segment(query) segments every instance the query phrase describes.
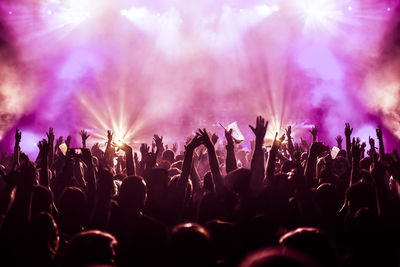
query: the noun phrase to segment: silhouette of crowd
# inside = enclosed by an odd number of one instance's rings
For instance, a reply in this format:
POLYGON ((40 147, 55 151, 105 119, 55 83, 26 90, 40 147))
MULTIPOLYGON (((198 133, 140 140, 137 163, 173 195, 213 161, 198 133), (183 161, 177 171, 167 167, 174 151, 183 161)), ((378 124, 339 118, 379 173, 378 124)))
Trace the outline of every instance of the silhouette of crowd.
POLYGON ((225 137, 218 141, 218 136, 201 129, 186 141, 186 145, 179 150, 177 144, 165 145, 162 137, 155 135, 152 144, 142 144, 137 152, 128 144, 114 140, 112 131, 108 131, 105 150, 97 143, 90 149, 85 147, 90 134, 81 130, 82 145, 71 146, 71 139, 56 138, 51 127, 46 138, 38 143, 39 153, 36 159, 29 159, 19 147, 23 134, 16 128, 14 153, 9 156, 2 154, 0 169, 0 266, 236 266, 245 267, 268 266, 399 266, 400 160, 396 151, 385 153, 381 127, 376 130, 378 145, 370 137, 368 146, 352 135, 353 128, 346 122, 344 129, 344 138, 337 136, 335 150, 318 141, 318 128, 310 129, 311 145, 301 138, 300 143, 293 139, 290 125, 282 136, 276 134, 271 146, 264 146, 268 122, 259 115, 255 125, 250 127, 255 137, 248 152, 233 136, 232 130, 225 130, 225 137))

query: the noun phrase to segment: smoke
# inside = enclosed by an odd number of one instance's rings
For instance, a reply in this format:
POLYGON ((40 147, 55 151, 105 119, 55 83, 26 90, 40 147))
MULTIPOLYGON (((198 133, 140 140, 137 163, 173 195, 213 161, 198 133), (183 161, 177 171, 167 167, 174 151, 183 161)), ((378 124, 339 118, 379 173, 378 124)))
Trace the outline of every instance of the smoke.
POLYGON ((248 140, 254 137, 247 127, 260 113, 269 121, 269 139, 289 124, 293 125, 296 138, 307 134, 309 125, 317 124, 320 129, 320 138, 333 146, 336 135, 343 134, 344 122, 350 122, 355 128, 354 132, 363 139, 373 136, 375 127, 382 124, 388 147, 395 146, 400 135, 398 126, 399 64, 398 39, 396 45, 393 33, 398 25, 394 3, 378 1, 357 1, 349 8, 346 1, 320 0, 318 5, 308 6, 316 1, 303 1, 300 6, 284 0, 272 3, 257 1, 196 1, 189 4, 185 1, 154 1, 150 2, 73 0, 44 0, 31 5, 23 1, 1 4, 1 38, 7 39, 7 45, 2 47, 0 68, 2 104, 2 149, 11 149, 13 127, 18 127, 32 136, 43 137, 48 127, 53 126, 57 135, 72 135, 74 144, 79 145, 78 131, 85 128, 91 132, 91 142, 103 141, 107 129, 113 130, 118 139, 132 143, 149 142, 153 133, 164 135, 166 141, 183 140, 197 128, 204 127, 223 136, 218 123, 226 125, 236 121, 248 140))

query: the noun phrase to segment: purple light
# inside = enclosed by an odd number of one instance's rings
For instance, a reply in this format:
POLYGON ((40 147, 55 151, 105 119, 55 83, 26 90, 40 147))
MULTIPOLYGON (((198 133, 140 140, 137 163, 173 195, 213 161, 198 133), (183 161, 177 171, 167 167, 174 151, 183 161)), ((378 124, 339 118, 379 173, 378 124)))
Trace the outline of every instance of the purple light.
POLYGON ((351 7, 353 6, 349 6, 348 9, 349 12, 351 12, 353 8, 351 7))
POLYGON ((14 13, 11 11, 9 11, 8 14, 11 15, 14 13))

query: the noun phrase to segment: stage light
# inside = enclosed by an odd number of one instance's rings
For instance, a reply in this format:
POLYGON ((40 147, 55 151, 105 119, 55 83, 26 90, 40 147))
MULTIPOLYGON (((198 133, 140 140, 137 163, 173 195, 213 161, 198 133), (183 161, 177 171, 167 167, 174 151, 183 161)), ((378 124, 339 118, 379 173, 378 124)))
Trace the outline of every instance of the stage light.
POLYGON ((128 10, 122 10, 121 13, 124 16, 128 19, 132 21, 137 21, 142 20, 147 17, 148 17, 149 13, 147 9, 144 7, 140 7, 138 8, 134 7, 128 10))
POLYGON ((353 8, 351 7, 353 6, 349 6, 348 8, 348 12, 349 10, 351 12, 353 8))
POLYGON ((269 16, 272 12, 270 7, 266 5, 258 5, 260 6, 256 6, 256 12, 260 14, 261 15, 265 16, 269 16))
POLYGON ((388 8, 387 9, 388 12, 392 10, 391 9, 390 7, 388 8))
POLYGON ((327 0, 306 0, 295 2, 299 10, 300 15, 304 21, 304 30, 308 32, 329 32, 331 33, 337 31, 337 22, 341 20, 343 16, 343 13, 335 1, 327 0))
POLYGON ((275 5, 273 5, 272 8, 272 10, 276 12, 279 11, 279 6, 275 5))
POLYGON ((13 14, 12 11, 9 11, 8 14, 11 15, 13 14))
POLYGON ((49 10, 48 9, 47 14, 51 15, 53 13, 51 12, 53 11, 49 10))

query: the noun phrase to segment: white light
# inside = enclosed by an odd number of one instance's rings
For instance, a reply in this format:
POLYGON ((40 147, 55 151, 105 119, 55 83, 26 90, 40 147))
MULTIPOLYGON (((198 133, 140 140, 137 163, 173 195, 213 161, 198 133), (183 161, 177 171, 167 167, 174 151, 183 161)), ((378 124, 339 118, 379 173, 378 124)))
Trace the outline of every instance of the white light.
POLYGON ((303 0, 301 1, 296 1, 296 5, 298 6, 299 14, 303 17, 304 21, 304 30, 309 32, 310 31, 315 31, 332 33, 338 30, 336 23, 342 19, 343 15, 343 11, 340 7, 335 1, 327 0, 303 0))
POLYGON ((272 10, 276 12, 279 11, 279 6, 275 5, 273 5, 272 8, 272 10))
POLYGON ((243 9, 238 10, 241 12, 243 12, 243 9))
POLYGON ((53 11, 49 10, 48 9, 47 14, 51 15, 49 14, 52 14, 52 12, 53 11))
POLYGON ((348 11, 352 11, 353 7, 352 9, 352 6, 349 6, 348 9, 348 11))
POLYGON ((157 13, 157 16, 160 17, 162 15, 159 13, 157 13))
POLYGON ((126 16, 127 14, 127 10, 123 9, 124 10, 120 10, 122 11, 120 12, 122 16, 126 16))
POLYGON ((256 11, 260 14, 264 16, 269 16, 271 13, 271 8, 269 6, 265 5, 258 5, 260 6, 256 6, 256 11))

